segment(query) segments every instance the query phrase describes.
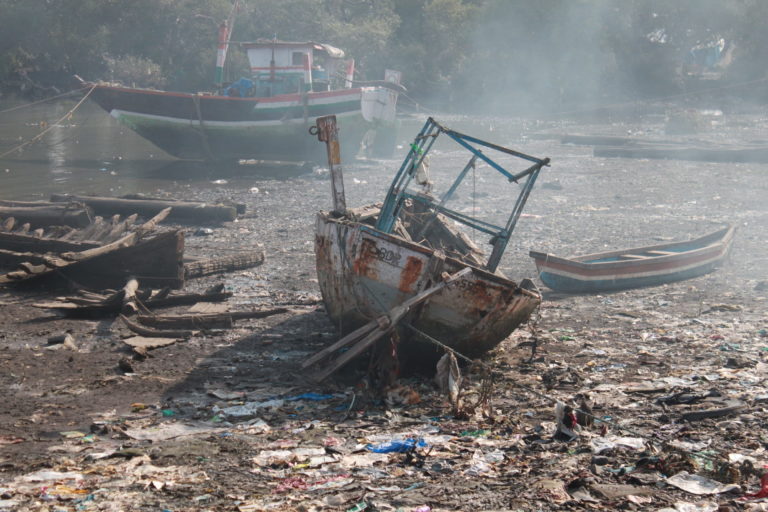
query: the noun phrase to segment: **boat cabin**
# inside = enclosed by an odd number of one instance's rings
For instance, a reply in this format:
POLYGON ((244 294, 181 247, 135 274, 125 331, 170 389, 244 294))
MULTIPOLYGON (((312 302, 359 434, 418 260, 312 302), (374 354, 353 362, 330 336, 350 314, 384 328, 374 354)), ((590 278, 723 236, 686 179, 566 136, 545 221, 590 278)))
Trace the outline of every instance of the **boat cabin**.
MULTIPOLYGON (((250 63, 252 87, 246 95, 261 97, 269 97, 277 95, 311 91, 327 91, 351 86, 354 61, 344 61, 344 51, 329 45, 311 42, 287 42, 271 40, 267 41, 262 40, 255 42, 241 43, 246 52, 250 63)), ((240 94, 242 89, 236 92, 240 94)))

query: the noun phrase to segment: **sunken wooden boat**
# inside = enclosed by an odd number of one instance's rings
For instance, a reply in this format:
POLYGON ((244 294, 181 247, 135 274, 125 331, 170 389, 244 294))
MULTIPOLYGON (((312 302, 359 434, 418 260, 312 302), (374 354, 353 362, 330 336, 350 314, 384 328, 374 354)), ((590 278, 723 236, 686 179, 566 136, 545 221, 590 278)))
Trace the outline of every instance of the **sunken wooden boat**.
MULTIPOLYGON (((522 154, 445 128, 430 118, 415 139, 382 204, 347 210, 344 200, 335 130, 335 120, 331 117, 319 119, 316 131, 328 144, 335 209, 317 214, 315 246, 318 280, 327 312, 333 322, 349 340, 359 342, 338 358, 345 362, 381 335, 397 331, 399 359, 428 364, 444 353, 446 347, 468 357, 476 357, 496 346, 527 320, 540 303, 542 297, 531 280, 525 279, 518 283, 504 276, 497 268, 508 241, 539 172, 550 161, 522 154), (445 204, 478 159, 485 161, 511 181, 521 184, 520 194, 506 225, 496 226, 447 208, 445 204), (433 144, 440 135, 446 135, 471 152, 469 162, 442 197, 437 198, 420 188, 418 175, 433 144), (533 165, 518 174, 511 174, 490 159, 488 148, 526 160, 533 165), (482 253, 469 237, 453 226, 456 222, 492 236, 493 251, 487 261, 481 261, 482 253)), ((325 367, 323 377, 340 365, 335 363, 325 367)), ((343 341, 330 348, 341 348, 343 341)))
MULTIPOLYGON (((0 218, 0 286, 36 282, 44 279, 68 286, 79 285, 100 289, 121 287, 133 276, 150 285, 178 288, 183 287, 185 270, 183 262, 184 232, 177 229, 156 233, 157 225, 169 215, 171 208, 166 208, 143 224, 134 225, 138 215, 134 214, 121 219, 120 214, 108 219, 97 216, 89 226, 79 229, 62 226, 55 226, 31 230, 28 222, 19 226, 14 217, 0 218)), ((61 205, 46 203, 48 210, 61 205)))
POLYGON ((694 278, 711 272, 719 267, 729 252, 735 232, 735 226, 729 226, 692 240, 564 258, 532 250, 529 255, 534 259, 541 281, 548 287, 556 291, 571 293, 591 293, 622 290, 657 285, 694 278))

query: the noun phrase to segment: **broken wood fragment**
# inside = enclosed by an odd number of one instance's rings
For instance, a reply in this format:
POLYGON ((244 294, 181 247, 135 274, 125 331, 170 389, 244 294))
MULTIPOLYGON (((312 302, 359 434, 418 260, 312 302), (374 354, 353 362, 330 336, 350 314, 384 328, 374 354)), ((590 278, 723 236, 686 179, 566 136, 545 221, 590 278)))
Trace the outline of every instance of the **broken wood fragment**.
POLYGON ((196 261, 187 263, 184 266, 185 277, 188 279, 246 269, 261 265, 265 259, 263 251, 255 253, 243 253, 216 258, 196 261))

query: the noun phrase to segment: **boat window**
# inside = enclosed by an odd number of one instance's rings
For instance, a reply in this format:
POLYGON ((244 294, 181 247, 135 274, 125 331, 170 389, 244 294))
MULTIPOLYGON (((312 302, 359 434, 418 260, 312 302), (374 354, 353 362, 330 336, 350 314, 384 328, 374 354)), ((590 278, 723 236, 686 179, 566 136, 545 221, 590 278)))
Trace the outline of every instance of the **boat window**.
POLYGON ((304 53, 302 52, 292 52, 292 65, 295 66, 299 66, 303 65, 304 61, 304 53))

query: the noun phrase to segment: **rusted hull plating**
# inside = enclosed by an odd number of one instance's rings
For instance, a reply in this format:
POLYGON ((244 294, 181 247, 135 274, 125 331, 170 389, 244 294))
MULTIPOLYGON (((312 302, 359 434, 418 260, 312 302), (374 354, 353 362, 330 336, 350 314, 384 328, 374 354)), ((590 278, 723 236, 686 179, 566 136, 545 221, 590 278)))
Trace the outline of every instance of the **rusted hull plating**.
MULTIPOLYGON (((393 308, 438 281, 442 272, 455 273, 468 265, 452 258, 442 258, 432 250, 394 235, 385 234, 368 225, 332 217, 322 211, 317 218, 315 247, 318 279, 326 308, 331 319, 344 333, 348 333, 393 308)), ((401 351, 435 355, 440 351, 433 345, 416 341, 420 336, 404 326, 410 325, 469 357, 476 357, 496 346, 521 324, 525 322, 540 303, 541 297, 534 287, 525 290, 515 282, 473 266, 471 275, 449 286, 412 311, 399 326, 401 351)))

